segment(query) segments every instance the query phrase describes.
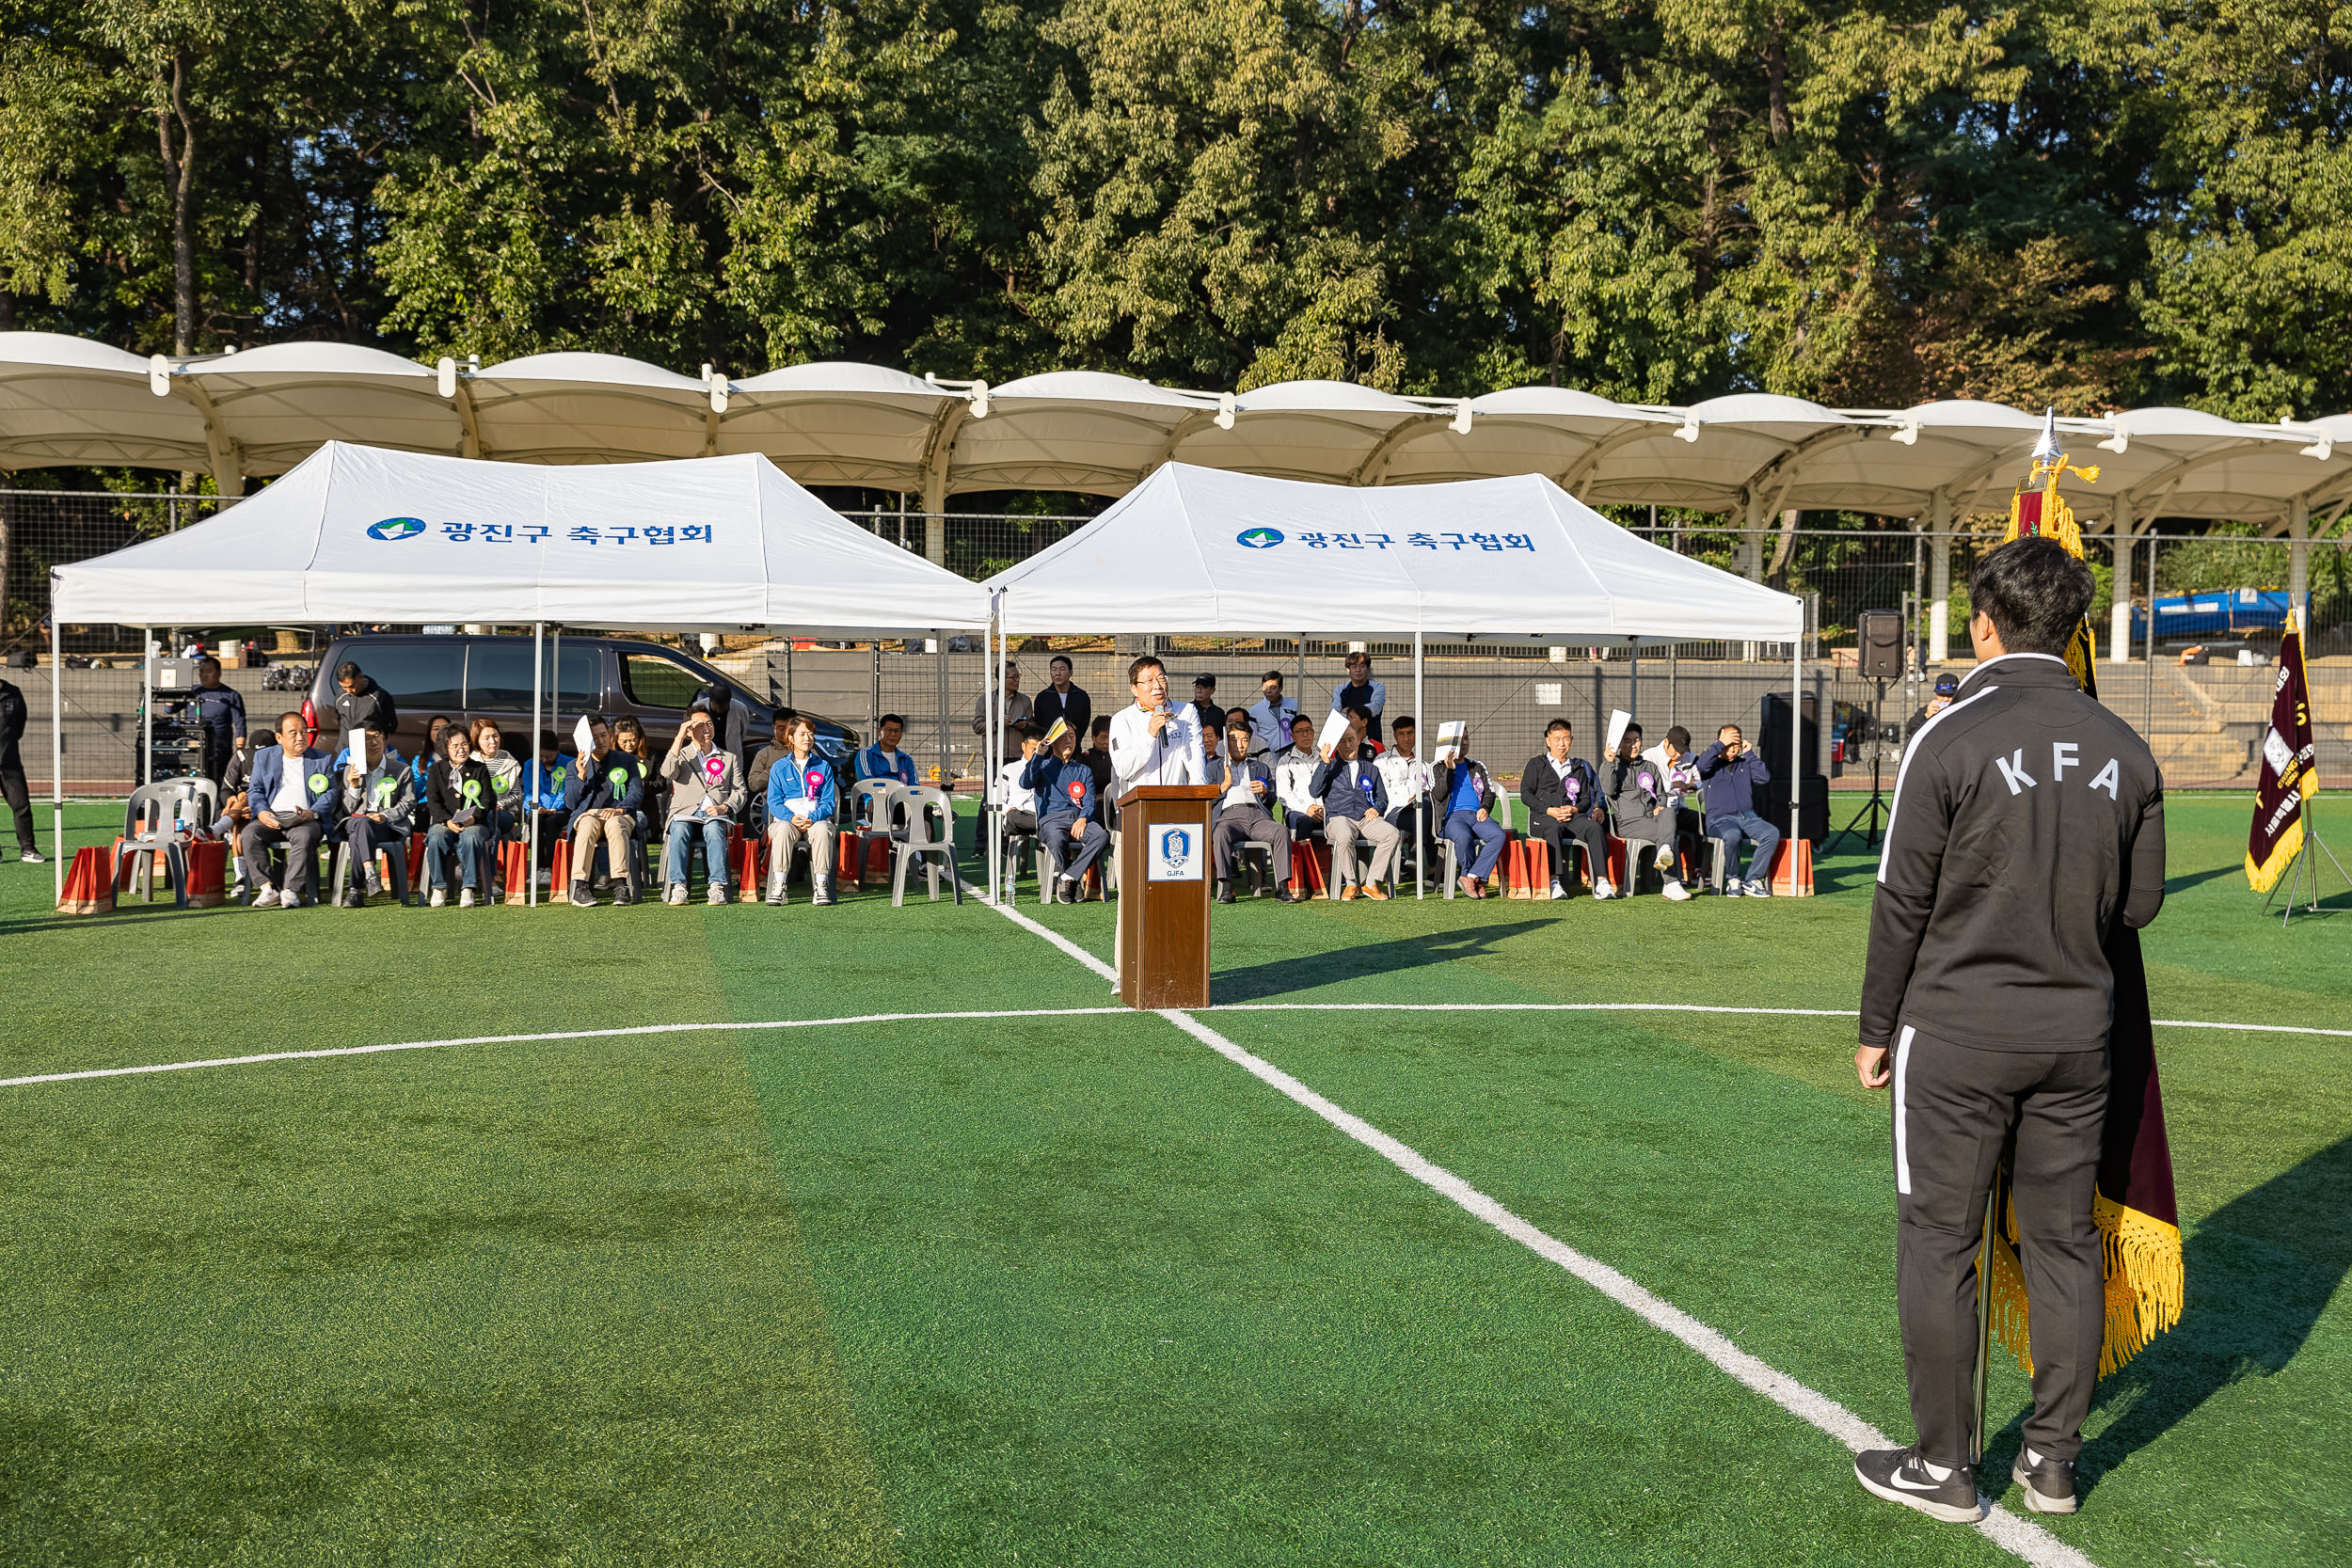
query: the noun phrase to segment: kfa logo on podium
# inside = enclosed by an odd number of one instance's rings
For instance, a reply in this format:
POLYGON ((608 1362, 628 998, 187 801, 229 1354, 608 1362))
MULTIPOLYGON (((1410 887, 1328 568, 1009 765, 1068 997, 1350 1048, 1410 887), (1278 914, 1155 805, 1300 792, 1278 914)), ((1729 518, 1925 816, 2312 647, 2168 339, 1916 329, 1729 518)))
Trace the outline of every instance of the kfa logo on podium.
POLYGON ((1153 827, 1148 849, 1148 879, 1153 881, 1196 881, 1203 879, 1200 835, 1198 829, 1189 825, 1164 825, 1153 827))

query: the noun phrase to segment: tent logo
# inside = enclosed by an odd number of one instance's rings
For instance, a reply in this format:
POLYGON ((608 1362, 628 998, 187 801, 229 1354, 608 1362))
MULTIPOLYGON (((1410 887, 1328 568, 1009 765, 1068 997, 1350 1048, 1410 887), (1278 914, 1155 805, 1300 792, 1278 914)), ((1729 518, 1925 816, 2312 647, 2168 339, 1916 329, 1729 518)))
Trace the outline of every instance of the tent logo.
POLYGON ((1264 549, 1279 545, 1285 536, 1279 530, 1263 526, 1245 531, 1236 536, 1237 542, 1244 546, 1254 549, 1264 549))
POLYGON ((365 531, 370 537, 381 541, 392 541, 415 536, 424 531, 425 524, 421 519, 411 517, 392 517, 381 520, 368 527, 365 531))

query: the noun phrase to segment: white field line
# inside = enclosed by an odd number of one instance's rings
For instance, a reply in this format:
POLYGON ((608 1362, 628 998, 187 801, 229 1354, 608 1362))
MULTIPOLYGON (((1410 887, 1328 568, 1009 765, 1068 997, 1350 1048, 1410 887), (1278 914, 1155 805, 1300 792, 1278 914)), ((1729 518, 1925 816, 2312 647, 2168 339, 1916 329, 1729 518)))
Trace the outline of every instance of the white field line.
MULTIPOLYGON (((1722 1334, 1623 1275, 1551 1236, 1393 1137, 1318 1094, 1298 1080, 1241 1047, 1188 1012, 1168 1009, 1161 1017, 1473 1216, 1599 1291, 1662 1332, 1669 1334, 1727 1374, 1854 1451, 1896 1446, 1874 1427, 1835 1402, 1741 1350, 1722 1334)), ((2026 1519, 1995 1505, 1976 1528, 1990 1540, 2034 1568, 2096 1568, 2090 1559, 2026 1519)), ((1067 939, 1001 904, 998 912, 1073 953, 1097 973, 1113 977, 1108 966, 1067 939)))
POLYGON ((474 1037, 276 1053, 150 1065, 87 1069, 0 1079, 0 1087, 291 1061, 439 1049, 463 1046, 513 1044, 702 1032, 745 1032, 924 1021, 986 1020, 1129 1013, 1124 1006, 882 1013, 832 1018, 758 1022, 682 1022, 613 1028, 474 1037))

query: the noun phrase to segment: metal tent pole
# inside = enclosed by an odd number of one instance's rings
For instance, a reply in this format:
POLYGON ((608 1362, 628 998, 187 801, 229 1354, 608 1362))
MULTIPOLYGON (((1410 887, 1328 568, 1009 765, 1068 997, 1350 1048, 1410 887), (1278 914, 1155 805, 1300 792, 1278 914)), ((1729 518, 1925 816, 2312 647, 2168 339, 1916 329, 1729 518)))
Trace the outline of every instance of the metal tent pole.
POLYGON ((153 784, 152 725, 153 671, 155 647, 151 625, 142 626, 142 776, 140 782, 146 784, 153 784))
POLYGON ((1797 889, 1795 846, 1802 833, 1803 736, 1804 733, 1802 705, 1804 631, 1802 609, 1800 627, 1791 644, 1791 733, 1788 852, 1791 871, 1790 889, 1793 894, 1797 889))
MULTIPOLYGON (((1417 752, 1426 752, 1431 745, 1427 737, 1433 734, 1424 704, 1423 673, 1423 632, 1418 624, 1414 634, 1413 670, 1414 687, 1414 707, 1417 752)), ((1424 789, 1414 812, 1416 880, 1416 899, 1426 897, 1426 863, 1429 851, 1426 816, 1433 807, 1424 789)), ((1426 756, 1416 756, 1416 766, 1427 769, 1426 756)))
MULTIPOLYGON (((1004 673, 1006 658, 1005 634, 998 605, 992 603, 990 622, 993 634, 993 678, 990 687, 987 744, 987 776, 983 782, 982 800, 985 807, 993 803, 993 793, 1003 764, 1003 737, 1005 711, 1004 673)), ((1000 818, 983 817, 990 822, 989 863, 991 882, 989 902, 995 903, 1002 867, 1003 836, 1000 818)))
POLYGON ((535 895, 540 810, 538 800, 546 786, 547 765, 538 758, 539 741, 545 728, 543 696, 544 682, 545 622, 533 621, 533 693, 532 724, 529 741, 532 788, 528 817, 525 879, 527 907, 536 906, 535 895))
POLYGON ((49 632, 52 683, 53 861, 56 902, 61 902, 65 873, 65 852, 63 820, 64 797, 62 772, 61 626, 55 620, 53 612, 49 632))
POLYGON ((943 628, 933 628, 932 640, 937 693, 937 784, 944 795, 951 791, 950 757, 951 744, 948 723, 949 684, 947 666, 947 638, 943 628))

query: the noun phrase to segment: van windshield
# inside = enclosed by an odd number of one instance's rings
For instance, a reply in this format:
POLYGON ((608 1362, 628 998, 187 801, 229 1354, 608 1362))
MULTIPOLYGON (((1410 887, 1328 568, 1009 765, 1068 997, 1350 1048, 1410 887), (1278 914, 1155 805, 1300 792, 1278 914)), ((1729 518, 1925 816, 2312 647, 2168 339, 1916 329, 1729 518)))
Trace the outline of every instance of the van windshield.
POLYGON ((638 706, 683 710, 691 705, 695 695, 708 683, 676 661, 655 655, 632 652, 622 657, 623 687, 628 699, 638 706))
POLYGON ((402 714, 460 709, 462 703, 465 643, 454 640, 403 642, 358 640, 345 644, 340 657, 354 663, 393 698, 402 714))

